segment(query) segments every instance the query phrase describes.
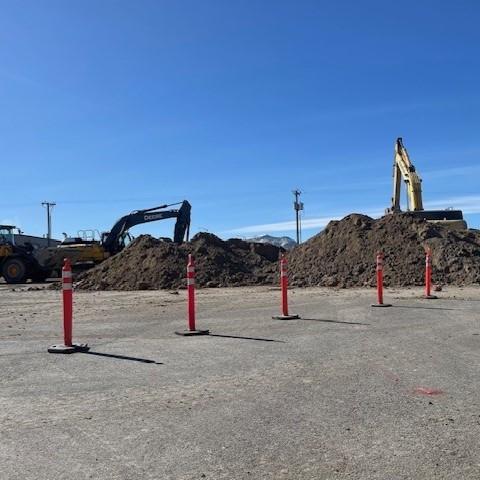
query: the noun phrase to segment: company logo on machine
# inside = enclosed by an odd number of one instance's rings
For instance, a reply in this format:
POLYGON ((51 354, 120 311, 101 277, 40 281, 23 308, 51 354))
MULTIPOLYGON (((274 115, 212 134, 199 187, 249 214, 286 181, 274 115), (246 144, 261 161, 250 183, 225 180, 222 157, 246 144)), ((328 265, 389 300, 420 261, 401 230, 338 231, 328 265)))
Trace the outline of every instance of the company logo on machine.
POLYGON ((144 220, 147 221, 161 219, 163 218, 163 214, 162 213, 158 213, 156 214, 150 214, 144 215, 144 220))

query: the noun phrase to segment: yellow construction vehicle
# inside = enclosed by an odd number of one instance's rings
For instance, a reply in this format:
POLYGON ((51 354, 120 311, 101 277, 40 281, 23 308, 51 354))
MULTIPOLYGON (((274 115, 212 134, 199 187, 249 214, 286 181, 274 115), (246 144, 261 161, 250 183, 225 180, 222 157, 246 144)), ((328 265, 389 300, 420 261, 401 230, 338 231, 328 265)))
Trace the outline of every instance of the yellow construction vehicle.
POLYGON ((173 238, 173 242, 179 244, 189 237, 191 206, 189 202, 185 200, 181 202, 142 210, 137 210, 120 218, 113 226, 110 231, 101 233, 100 240, 89 239, 84 235, 80 237, 67 238, 55 248, 44 249, 38 252, 37 257, 39 262, 46 270, 60 272, 64 258, 69 258, 75 272, 87 269, 122 251, 132 238, 129 233, 129 229, 137 225, 172 218, 176 219, 173 238), (167 210, 165 208, 178 205, 180 207, 167 210))
POLYGON ((23 283, 30 279, 33 281, 44 281, 50 273, 50 269, 44 267, 40 264, 36 255, 37 251, 31 243, 21 244, 17 244, 16 237, 19 230, 15 226, 9 225, 0 225, 0 277, 3 277, 6 282, 10 284, 16 284, 23 283))
POLYGON ((408 153, 403 143, 402 138, 397 138, 395 145, 395 150, 393 166, 393 195, 391 203, 391 207, 386 210, 386 213, 393 214, 402 214, 424 219, 431 222, 440 223, 454 229, 467 229, 467 225, 463 217, 463 212, 459 210, 448 209, 446 210, 424 210, 423 206, 422 191, 421 185, 422 181, 409 157, 408 153), (405 184, 407 193, 407 211, 402 213, 401 206, 401 186, 402 178, 405 184))

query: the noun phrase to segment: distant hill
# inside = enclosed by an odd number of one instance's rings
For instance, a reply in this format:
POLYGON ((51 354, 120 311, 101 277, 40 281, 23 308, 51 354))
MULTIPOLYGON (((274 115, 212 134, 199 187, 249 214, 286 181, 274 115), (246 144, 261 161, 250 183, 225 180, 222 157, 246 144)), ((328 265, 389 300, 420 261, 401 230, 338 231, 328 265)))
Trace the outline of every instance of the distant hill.
POLYGON ((289 250, 296 246, 296 241, 291 238, 287 236, 277 237, 272 236, 268 235, 264 235, 262 236, 254 237, 247 240, 247 241, 261 243, 266 243, 274 245, 289 250))

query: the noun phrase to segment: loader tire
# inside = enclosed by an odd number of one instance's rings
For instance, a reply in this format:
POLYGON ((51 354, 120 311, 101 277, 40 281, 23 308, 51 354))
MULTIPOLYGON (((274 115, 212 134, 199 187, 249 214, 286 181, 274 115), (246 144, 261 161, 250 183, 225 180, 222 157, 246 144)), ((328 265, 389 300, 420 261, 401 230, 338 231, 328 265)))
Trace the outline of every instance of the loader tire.
POLYGON ((7 284, 16 284, 25 283, 27 278, 27 267, 26 263, 23 259, 19 257, 15 257, 6 260, 3 265, 2 270, 2 274, 7 284))

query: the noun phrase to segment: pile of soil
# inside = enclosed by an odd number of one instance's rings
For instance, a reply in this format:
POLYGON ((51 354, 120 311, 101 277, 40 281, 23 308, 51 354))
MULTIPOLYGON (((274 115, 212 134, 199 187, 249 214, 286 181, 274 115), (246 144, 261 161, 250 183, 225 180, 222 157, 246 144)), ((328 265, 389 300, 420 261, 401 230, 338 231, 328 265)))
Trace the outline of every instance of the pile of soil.
MULTIPOLYGON (((333 221, 320 233, 288 253, 289 283, 295 286, 323 286, 344 288, 375 285, 375 256, 379 250, 385 255, 384 280, 386 286, 411 286, 424 284, 425 249, 429 247, 432 253, 433 273, 433 282, 437 284, 467 285, 480 283, 480 232, 475 230, 455 231, 441 225, 431 223, 405 215, 389 215, 377 220, 358 214, 352 214, 339 221, 333 221)), ((80 276, 76 288, 92 290, 132 290, 177 289, 185 286, 185 272, 188 253, 194 254, 196 262, 196 283, 198 287, 222 287, 278 284, 278 258, 283 249, 267 244, 246 242, 236 238, 224 241, 212 234, 199 233, 190 242, 179 245, 162 241, 149 236, 141 236, 122 252, 80 276)))
POLYGON ((475 230, 455 231, 441 225, 431 223, 405 215, 389 215, 377 220, 358 214, 352 214, 339 221, 332 221, 322 232, 296 248, 289 255, 290 283, 297 286, 329 286, 342 288, 356 286, 375 286, 375 256, 377 251, 382 251, 385 256, 384 277, 386 286, 399 286, 422 285, 424 281, 425 247, 430 247, 432 252, 433 274, 433 281, 437 283, 459 285, 480 283, 480 232, 475 230))
POLYGON ((200 233, 193 237, 191 241, 180 245, 156 239, 147 235, 141 236, 120 253, 108 259, 94 268, 80 275, 76 284, 77 288, 89 290, 136 290, 177 289, 185 286, 186 268, 188 254, 193 254, 196 265, 196 284, 200 287, 222 287, 272 284, 276 273, 274 269, 265 268, 277 264, 280 253, 284 250, 272 245, 245 242, 239 239, 232 239, 224 241, 212 234, 200 233))

